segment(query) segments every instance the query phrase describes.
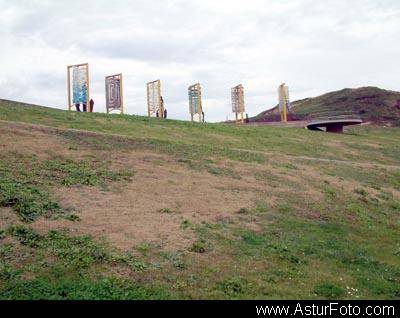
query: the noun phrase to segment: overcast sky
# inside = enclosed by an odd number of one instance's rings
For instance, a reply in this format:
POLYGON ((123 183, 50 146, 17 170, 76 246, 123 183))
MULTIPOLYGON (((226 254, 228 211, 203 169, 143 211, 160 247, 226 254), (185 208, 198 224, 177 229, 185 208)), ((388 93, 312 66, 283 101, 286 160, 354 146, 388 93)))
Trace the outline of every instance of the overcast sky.
POLYGON ((246 111, 252 116, 277 104, 277 86, 284 81, 289 86, 291 100, 314 96, 333 90, 371 85, 400 91, 400 0, 338 0, 334 1, 282 0, 249 0, 245 1, 199 0, 183 1, 179 0, 89 1, 36 1, 0 0, 0 98, 10 99, 65 109, 67 105, 66 76, 66 65, 87 62, 90 67, 91 95, 95 101, 95 111, 105 111, 104 76, 119 73, 124 75, 124 93, 127 114, 147 114, 145 82, 157 79, 162 80, 162 93, 170 118, 189 119, 187 95, 187 86, 200 81, 202 86, 203 106, 207 121, 225 120, 229 114, 231 119, 230 88, 242 82, 245 90, 246 111))

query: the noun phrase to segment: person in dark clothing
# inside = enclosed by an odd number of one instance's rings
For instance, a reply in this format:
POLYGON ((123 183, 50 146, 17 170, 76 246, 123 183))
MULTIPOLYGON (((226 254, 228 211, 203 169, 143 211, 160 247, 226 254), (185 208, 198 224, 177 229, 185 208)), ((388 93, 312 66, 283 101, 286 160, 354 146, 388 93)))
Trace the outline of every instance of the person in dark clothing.
POLYGON ((159 115, 159 111, 156 112, 156 116, 158 119, 159 115))
POLYGON ((89 111, 92 112, 93 112, 94 102, 93 98, 92 100, 91 98, 89 104, 90 106, 89 111))
MULTIPOLYGON (((164 97, 160 96, 160 106, 162 111, 164 108, 164 103, 163 98, 164 97)), ((165 112, 163 113, 161 113, 161 117, 164 118, 165 116, 164 117, 165 112)))
POLYGON ((87 107, 86 103, 83 103, 83 112, 87 112, 87 107))
POLYGON ((202 111, 202 121, 204 124, 205 120, 204 111, 202 111))
POLYGON ((80 109, 80 104, 78 103, 75 104, 76 110, 78 112, 82 111, 80 109))
POLYGON ((164 109, 164 117, 166 120, 167 116, 167 109, 164 109))
POLYGON ((246 114, 246 118, 245 122, 248 123, 249 123, 249 117, 247 113, 246 114))

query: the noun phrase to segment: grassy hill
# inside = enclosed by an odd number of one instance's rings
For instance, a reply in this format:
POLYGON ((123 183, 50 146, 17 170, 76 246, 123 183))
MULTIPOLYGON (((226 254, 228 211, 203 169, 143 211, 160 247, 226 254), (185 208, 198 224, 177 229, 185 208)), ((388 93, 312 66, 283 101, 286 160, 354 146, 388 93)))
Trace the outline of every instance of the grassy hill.
MULTIPOLYGON (((347 88, 342 90, 328 93, 317 97, 304 99, 292 102, 291 114, 296 119, 301 119, 313 113, 336 111, 334 112, 340 112, 353 111, 359 113, 365 121, 371 121, 380 124, 391 124, 400 125, 400 92, 384 90, 376 87, 361 87, 363 88, 351 89, 347 88)), ((272 120, 277 117, 277 106, 272 109, 261 113, 252 119, 258 121, 272 120)))
POLYGON ((199 299, 237 299, 296 298, 319 299, 341 298, 358 299, 371 298, 398 299, 400 295, 400 128, 364 126, 348 128, 343 135, 318 133, 299 128, 194 123, 137 116, 71 112, 0 100, 0 299, 199 299))

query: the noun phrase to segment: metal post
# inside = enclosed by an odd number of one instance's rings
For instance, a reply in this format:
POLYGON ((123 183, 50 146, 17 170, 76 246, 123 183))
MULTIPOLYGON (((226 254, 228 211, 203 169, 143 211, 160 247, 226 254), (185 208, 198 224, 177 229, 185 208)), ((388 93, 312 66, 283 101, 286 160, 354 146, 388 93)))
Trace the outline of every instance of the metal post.
POLYGON ((67 81, 68 97, 68 111, 71 111, 71 95, 70 78, 70 66, 67 66, 67 81))
POLYGON ((120 77, 120 98, 121 102, 120 109, 121 107, 120 112, 122 114, 124 114, 124 107, 123 90, 123 77, 121 72, 120 77))

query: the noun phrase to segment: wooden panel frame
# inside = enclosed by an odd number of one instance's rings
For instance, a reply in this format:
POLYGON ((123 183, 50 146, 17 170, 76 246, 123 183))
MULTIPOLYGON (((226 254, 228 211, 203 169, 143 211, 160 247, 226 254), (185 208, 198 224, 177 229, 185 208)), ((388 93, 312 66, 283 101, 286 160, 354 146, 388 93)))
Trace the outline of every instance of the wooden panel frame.
POLYGON ((235 117, 236 123, 240 123, 238 122, 244 123, 244 114, 245 110, 244 97, 244 89, 242 84, 240 84, 236 86, 231 88, 231 90, 232 112, 235 113, 235 117), (239 113, 241 118, 239 120, 239 113))
POLYGON ((68 100, 68 111, 71 111, 73 104, 72 105, 71 94, 71 69, 74 67, 85 67, 86 69, 86 74, 87 94, 86 99, 87 110, 89 109, 90 93, 89 73, 89 64, 87 63, 82 63, 80 64, 68 65, 67 68, 67 80, 68 100))
POLYGON ((106 103, 106 108, 107 114, 114 110, 119 110, 120 112, 120 114, 124 114, 124 107, 123 88, 123 78, 122 73, 118 73, 120 74, 108 75, 110 76, 105 76, 105 83, 106 103), (118 108, 114 107, 110 107, 108 106, 107 91, 107 80, 109 79, 112 78, 119 79, 120 83, 120 104, 118 108))
POLYGON ((195 83, 197 84, 190 85, 188 88, 189 108, 189 112, 191 116, 191 121, 194 121, 194 115, 198 115, 199 122, 204 122, 204 118, 202 106, 202 100, 201 87, 200 83, 195 83), (192 93, 197 96, 198 102, 198 111, 194 113, 194 107, 192 97, 192 93))
POLYGON ((147 93, 147 99, 148 117, 150 117, 158 112, 158 117, 160 118, 164 118, 164 104, 161 97, 161 83, 160 79, 146 83, 147 93), (153 111, 151 105, 151 100, 150 96, 151 94, 151 86, 156 83, 157 83, 158 90, 157 91, 157 102, 158 108, 156 105, 156 111, 153 111))
POLYGON ((278 89, 279 101, 279 110, 281 118, 281 122, 287 122, 287 115, 289 108, 289 87, 284 84, 286 83, 282 83, 279 87, 278 89))

